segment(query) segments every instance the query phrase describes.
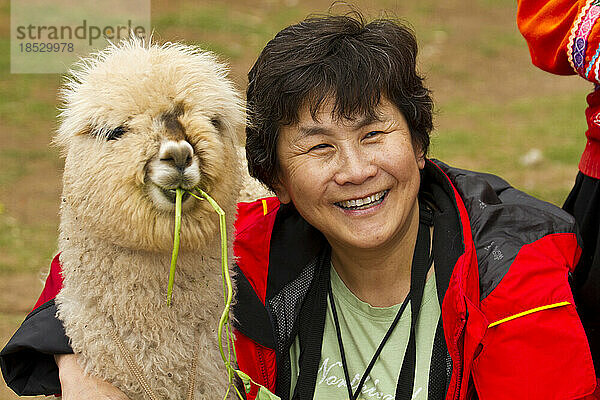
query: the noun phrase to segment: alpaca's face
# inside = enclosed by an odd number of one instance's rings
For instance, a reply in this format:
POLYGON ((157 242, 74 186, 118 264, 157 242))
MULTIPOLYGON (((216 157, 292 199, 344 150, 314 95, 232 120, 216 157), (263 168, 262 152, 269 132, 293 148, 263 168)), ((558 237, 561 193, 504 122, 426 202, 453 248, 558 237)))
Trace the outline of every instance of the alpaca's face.
MULTIPOLYGON (((190 134, 186 133, 186 128, 181 121, 183 120, 184 104, 178 104, 175 108, 160 115, 160 122, 164 127, 164 137, 161 138, 160 145, 156 154, 147 164, 145 170, 145 188, 150 199, 158 209, 172 212, 174 210, 175 196, 174 190, 178 188, 193 190, 200 185, 203 175, 200 167, 201 157, 202 144, 198 144, 194 147, 193 130, 190 134)), ((183 196, 183 205, 187 208, 194 199, 186 191, 183 196)), ((218 126, 216 125, 211 128, 218 130, 218 126)))
MULTIPOLYGON (((199 187, 208 192, 223 207, 233 212, 239 188, 239 166, 235 149, 236 130, 244 120, 239 97, 226 77, 223 67, 208 55, 183 46, 143 47, 137 43, 130 43, 110 49, 90 60, 82 72, 75 72, 76 82, 69 83, 64 91, 65 105, 62 122, 56 141, 66 149, 63 201, 63 218, 75 218, 85 231, 129 248, 166 251, 172 248, 173 214, 176 188, 191 189, 199 187)), ((190 248, 200 248, 209 235, 214 237, 217 217, 207 203, 186 195, 184 199, 182 246, 190 248)))

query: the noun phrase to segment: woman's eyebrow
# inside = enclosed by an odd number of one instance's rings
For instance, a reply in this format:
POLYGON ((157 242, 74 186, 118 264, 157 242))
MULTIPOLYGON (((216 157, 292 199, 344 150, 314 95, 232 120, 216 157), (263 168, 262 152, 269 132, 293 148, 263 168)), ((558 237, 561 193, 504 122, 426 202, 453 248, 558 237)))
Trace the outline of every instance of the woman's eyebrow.
POLYGON ((382 119, 372 115, 366 115, 362 117, 355 120, 354 121, 350 126, 355 129, 360 129, 372 124, 376 122, 382 122, 382 119))
POLYGON ((318 125, 310 125, 308 126, 300 126, 298 129, 301 138, 302 137, 308 137, 321 134, 326 134, 330 133, 330 129, 328 129, 322 126, 318 125))
MULTIPOLYGON (((307 125, 305 126, 299 126, 298 131, 301 137, 308 137, 321 134, 326 135, 330 134, 331 130, 329 127, 321 125, 307 125)), ((369 116, 367 115, 362 117, 346 122, 347 125, 350 129, 357 130, 376 122, 383 122, 383 119, 378 118, 374 116, 369 116)))

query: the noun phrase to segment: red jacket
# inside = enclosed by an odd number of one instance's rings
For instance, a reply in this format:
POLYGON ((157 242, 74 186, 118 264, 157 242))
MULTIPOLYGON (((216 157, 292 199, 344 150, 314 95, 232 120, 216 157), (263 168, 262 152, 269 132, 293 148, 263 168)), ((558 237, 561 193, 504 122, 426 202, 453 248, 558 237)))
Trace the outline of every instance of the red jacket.
MULTIPOLYGON (((441 365, 447 388, 445 399, 580 399, 591 395, 595 387, 594 371, 585 335, 577 315, 568 282, 568 275, 580 255, 572 217, 552 205, 537 200, 511 187, 499 177, 451 168, 441 163, 428 161, 423 174, 422 196, 430 196, 435 201, 433 250, 435 257, 435 271, 441 308, 448 367, 441 365)), ((323 311, 307 306, 319 292, 316 282, 328 245, 320 233, 306 223, 290 205, 282 205, 274 197, 239 205, 234 248, 238 261, 236 317, 236 350, 239 367, 255 381, 285 399, 289 399, 289 345, 297 333, 311 328, 298 322, 308 320, 316 326, 323 311)), ((48 345, 48 338, 56 335, 47 329, 38 334, 35 330, 55 323, 52 299, 61 287, 59 260, 55 259, 46 287, 38 305, 0 355, 0 364, 8 384, 24 394, 56 393, 57 377, 51 377, 53 364, 43 357, 65 343, 48 345)), ((248 397, 254 399, 255 387, 248 397)))
MULTIPOLYGON (((546 71, 561 75, 578 74, 598 86, 600 82, 600 25, 598 21, 600 14, 600 4, 594 0, 518 0, 517 22, 520 30, 527 41, 533 64, 546 71)), ((596 90, 587 96, 588 105, 586 116, 588 125, 586 146, 581 158, 579 168, 582 173, 593 178, 600 179, 600 91, 596 90)))
MULTIPOLYGON (((551 205, 534 199, 514 189, 497 177, 454 169, 441 164, 427 163, 424 181, 435 182, 434 199, 447 196, 447 203, 435 225, 435 232, 439 232, 436 255, 441 253, 453 259, 449 279, 441 278, 443 262, 435 258, 437 285, 446 280, 448 285, 443 296, 442 317, 446 342, 452 361, 452 369, 446 399, 471 399, 475 390, 481 399, 579 399, 591 394, 595 386, 594 371, 585 335, 577 315, 568 282, 568 273, 576 263, 580 253, 571 217, 551 205)), ((258 299, 269 311, 271 321, 281 319, 272 300, 284 292, 304 270, 293 262, 291 268, 299 272, 283 278, 279 277, 282 262, 290 263, 290 246, 311 248, 317 245, 305 243, 316 233, 310 231, 282 238, 297 222, 297 215, 273 198, 239 205, 234 249, 246 284, 250 285, 258 299), (279 241, 287 244, 281 249, 279 241)), ((238 314, 240 326, 237 336, 236 346, 239 366, 256 381, 280 395, 285 388, 278 386, 277 366, 285 356, 286 348, 279 354, 272 341, 260 334, 256 341, 248 337, 256 334, 244 330, 246 312, 238 314)))

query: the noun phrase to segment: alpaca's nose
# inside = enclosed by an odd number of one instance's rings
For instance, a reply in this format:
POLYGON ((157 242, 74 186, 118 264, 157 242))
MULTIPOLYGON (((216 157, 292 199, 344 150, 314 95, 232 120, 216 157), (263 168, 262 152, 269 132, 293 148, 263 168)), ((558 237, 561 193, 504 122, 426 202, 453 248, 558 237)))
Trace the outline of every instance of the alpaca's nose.
POLYGON ((192 164, 194 151, 192 146, 188 142, 183 140, 179 141, 175 141, 169 140, 161 144, 159 152, 159 158, 161 162, 168 163, 182 172, 192 164))

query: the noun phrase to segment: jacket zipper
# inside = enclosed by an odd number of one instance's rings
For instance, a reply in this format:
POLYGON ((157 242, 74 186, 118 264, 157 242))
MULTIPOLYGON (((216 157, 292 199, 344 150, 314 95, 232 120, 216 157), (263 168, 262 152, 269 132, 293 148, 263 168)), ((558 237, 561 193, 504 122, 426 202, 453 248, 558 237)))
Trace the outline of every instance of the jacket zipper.
MULTIPOLYGON (((455 352, 456 354, 456 358, 458 362, 457 375, 457 379, 456 383, 454 399, 458 400, 460 396, 460 394, 462 379, 463 368, 461 354, 460 356, 460 351, 456 350, 455 352)), ((466 324, 466 319, 465 321, 462 325, 458 336, 459 338, 463 335, 466 324)), ((455 347, 458 348, 458 346, 455 347)))
POLYGON ((267 374, 265 365, 264 364, 264 359, 263 350, 261 347, 257 347, 257 356, 259 360, 259 365, 265 387, 269 388, 270 387, 269 382, 268 374, 267 374))

